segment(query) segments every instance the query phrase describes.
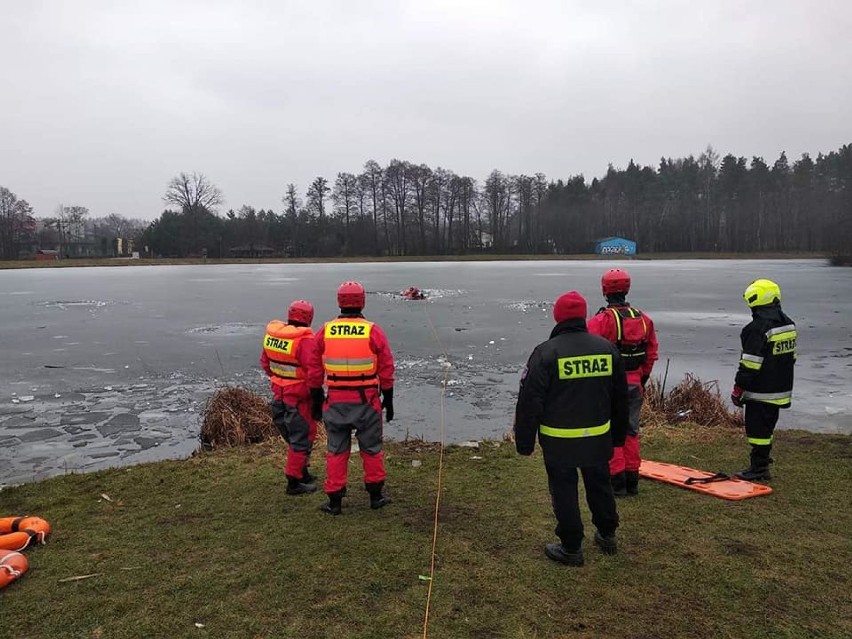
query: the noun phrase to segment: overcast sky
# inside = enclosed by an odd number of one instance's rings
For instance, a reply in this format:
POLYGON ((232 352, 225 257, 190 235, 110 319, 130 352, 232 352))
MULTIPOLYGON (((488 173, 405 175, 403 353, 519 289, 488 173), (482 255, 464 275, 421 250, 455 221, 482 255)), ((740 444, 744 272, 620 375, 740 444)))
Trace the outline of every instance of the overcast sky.
POLYGON ((542 172, 554 179, 582 173, 589 179, 604 174, 608 163, 624 167, 630 159, 655 165, 661 156, 699 155, 709 142, 722 154, 762 155, 771 163, 784 149, 792 161, 803 153, 829 152, 852 140, 852 3, 847 0, 581 1, 487 0, 218 2, 213 0, 75 1, 0 0, 0 54, 3 88, 0 104, 0 184, 30 202, 40 217, 50 215, 59 203, 87 206, 95 217, 112 213, 149 219, 161 213, 166 184, 178 171, 202 171, 225 192, 225 210, 246 204, 279 210, 287 182, 295 182, 301 193, 317 174, 333 180, 339 171, 359 172, 368 158, 384 164, 396 157, 483 179, 494 167, 512 174, 542 172))

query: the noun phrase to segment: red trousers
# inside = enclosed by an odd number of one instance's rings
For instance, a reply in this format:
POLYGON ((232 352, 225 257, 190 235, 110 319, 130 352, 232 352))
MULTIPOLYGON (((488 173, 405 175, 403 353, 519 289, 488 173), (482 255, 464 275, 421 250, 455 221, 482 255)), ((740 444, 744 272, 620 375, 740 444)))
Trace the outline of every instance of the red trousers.
POLYGON ((358 441, 360 455, 363 466, 365 484, 377 484, 385 481, 386 473, 383 461, 383 433, 381 404, 378 393, 373 393, 366 402, 358 401, 358 397, 343 395, 340 399, 353 399, 357 401, 335 401, 339 399, 331 395, 324 411, 324 422, 328 440, 327 457, 327 470, 324 490, 326 494, 335 494, 345 489, 347 482, 348 468, 351 451, 351 436, 354 429, 358 441))

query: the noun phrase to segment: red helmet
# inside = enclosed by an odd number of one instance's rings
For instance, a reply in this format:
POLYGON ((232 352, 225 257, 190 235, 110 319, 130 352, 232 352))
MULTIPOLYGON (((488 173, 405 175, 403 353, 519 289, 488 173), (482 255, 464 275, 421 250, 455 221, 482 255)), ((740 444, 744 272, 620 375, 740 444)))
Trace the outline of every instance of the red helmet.
POLYGON ((338 306, 341 308, 356 308, 360 309, 364 308, 366 299, 366 293, 364 288, 359 282, 353 281, 348 281, 341 284, 338 289, 337 294, 338 306))
POLYGON ((602 291, 604 296, 621 293, 625 294, 629 292, 631 281, 629 273, 620 269, 611 269, 603 275, 601 281, 602 291))
POLYGON ((309 327, 312 323, 314 315, 314 307, 309 301, 303 300, 296 300, 289 305, 288 312, 288 322, 299 322, 309 327))

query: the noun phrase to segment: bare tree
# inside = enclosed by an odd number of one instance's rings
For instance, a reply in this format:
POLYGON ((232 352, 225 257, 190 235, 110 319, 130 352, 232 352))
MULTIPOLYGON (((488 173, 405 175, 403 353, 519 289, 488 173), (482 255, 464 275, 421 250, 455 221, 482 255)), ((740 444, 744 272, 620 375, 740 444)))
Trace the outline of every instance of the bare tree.
POLYGON ((24 200, 19 200, 16 195, 4 187, 0 187, 0 253, 3 259, 16 259, 24 243, 35 236, 35 221, 32 216, 32 207, 24 200))
MULTIPOLYGON (((374 250, 377 251, 379 246, 379 234, 378 210, 381 204, 384 209, 383 171, 380 165, 372 159, 365 164, 363 173, 358 177, 361 184, 361 190, 369 195, 372 210, 374 237, 374 250)), ((387 234, 387 228, 385 224, 385 230, 387 234)))
POLYGON ((88 208, 76 205, 70 206, 59 204, 56 210, 56 218, 59 222, 59 227, 60 234, 65 242, 71 242, 80 241, 85 238, 86 219, 89 213, 88 208))
POLYGON ((336 213, 345 220, 346 231, 349 232, 351 216, 357 205, 358 178, 352 173, 338 173, 333 192, 332 197, 335 207, 336 213))
POLYGON ((170 181, 163 199, 168 203, 176 205, 183 212, 197 213, 202 209, 211 212, 215 212, 216 208, 222 204, 224 200, 222 192, 203 174, 194 173, 190 174, 182 172, 170 181))
POLYGON ((413 165, 410 162, 392 159, 385 171, 385 181, 395 209, 397 229, 397 249, 401 255, 407 255, 407 243, 405 227, 407 216, 406 210, 410 199, 410 195, 413 165))
POLYGON ((426 241, 426 213, 428 198, 433 172, 426 164, 412 165, 410 169, 412 189, 417 217, 419 240, 419 254, 426 254, 427 250, 426 241))

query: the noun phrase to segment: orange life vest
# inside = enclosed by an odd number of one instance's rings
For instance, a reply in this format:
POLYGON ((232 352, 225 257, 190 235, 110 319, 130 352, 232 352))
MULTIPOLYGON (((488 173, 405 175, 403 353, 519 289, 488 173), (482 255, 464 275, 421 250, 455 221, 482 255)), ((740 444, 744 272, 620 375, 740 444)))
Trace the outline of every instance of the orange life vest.
POLYGON ((349 389, 360 389, 373 388, 378 385, 378 358, 371 348, 370 336, 373 323, 361 318, 339 318, 326 323, 324 330, 324 345, 323 362, 328 388, 349 389))
POLYGON ((279 320, 273 320, 267 324, 265 336, 263 342, 263 349, 269 360, 270 368, 272 372, 270 379, 272 383, 284 387, 305 382, 306 374, 296 356, 299 343, 302 339, 313 336, 312 330, 308 327, 299 327, 291 325, 279 320))

